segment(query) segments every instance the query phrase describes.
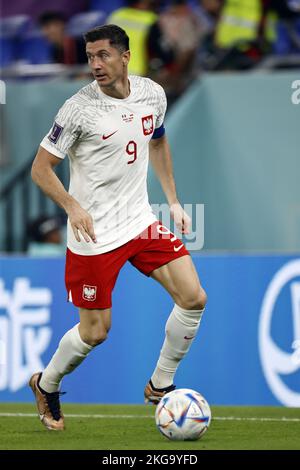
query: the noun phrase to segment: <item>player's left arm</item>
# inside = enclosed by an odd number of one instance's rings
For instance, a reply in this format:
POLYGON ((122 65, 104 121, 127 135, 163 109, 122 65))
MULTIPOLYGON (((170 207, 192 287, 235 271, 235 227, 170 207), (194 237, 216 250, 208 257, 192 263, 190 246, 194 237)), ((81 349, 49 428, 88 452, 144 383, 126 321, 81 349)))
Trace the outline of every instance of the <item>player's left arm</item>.
POLYGON ((173 218, 177 228, 181 233, 188 234, 190 230, 191 220, 187 213, 185 212, 177 198, 176 187, 173 172, 172 158, 169 144, 165 134, 160 137, 151 139, 149 146, 149 157, 154 170, 160 182, 170 207, 170 213, 173 218))

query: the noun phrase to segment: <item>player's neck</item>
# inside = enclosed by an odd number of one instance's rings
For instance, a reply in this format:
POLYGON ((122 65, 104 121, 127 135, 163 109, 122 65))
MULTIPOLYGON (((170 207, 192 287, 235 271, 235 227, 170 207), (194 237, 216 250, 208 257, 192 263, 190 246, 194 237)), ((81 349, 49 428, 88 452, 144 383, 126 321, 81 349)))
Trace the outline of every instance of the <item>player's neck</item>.
POLYGON ((122 80, 118 81, 111 86, 104 86, 102 87, 99 85, 103 93, 111 97, 119 99, 123 99, 127 98, 130 94, 131 90, 130 89, 130 83, 127 76, 122 79, 122 80))

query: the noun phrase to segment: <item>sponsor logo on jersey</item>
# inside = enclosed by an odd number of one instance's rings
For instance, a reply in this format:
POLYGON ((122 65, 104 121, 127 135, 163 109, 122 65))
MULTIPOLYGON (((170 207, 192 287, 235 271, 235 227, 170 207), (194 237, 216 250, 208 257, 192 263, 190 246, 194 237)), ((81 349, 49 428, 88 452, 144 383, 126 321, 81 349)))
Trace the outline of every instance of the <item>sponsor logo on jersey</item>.
POLYGON ((129 123, 127 122, 132 122, 134 117, 134 114, 132 113, 128 114, 130 115, 126 114, 122 114, 122 117, 123 121, 129 123))
POLYGON ((144 136, 145 134, 146 136, 152 134, 154 129, 153 122, 153 115, 147 115, 149 116, 142 117, 142 122, 144 136))
POLYGON ((102 139, 105 140, 109 138, 117 132, 118 130, 115 131, 110 134, 106 135, 103 134, 102 136, 102 139))
POLYGON ((54 123, 51 133, 48 137, 48 138, 51 142, 56 144, 63 130, 63 127, 59 125, 55 122, 54 123))
POLYGON ((96 286, 84 285, 83 286, 83 299, 84 299, 88 301, 92 301, 96 300, 96 296, 97 288, 96 286))

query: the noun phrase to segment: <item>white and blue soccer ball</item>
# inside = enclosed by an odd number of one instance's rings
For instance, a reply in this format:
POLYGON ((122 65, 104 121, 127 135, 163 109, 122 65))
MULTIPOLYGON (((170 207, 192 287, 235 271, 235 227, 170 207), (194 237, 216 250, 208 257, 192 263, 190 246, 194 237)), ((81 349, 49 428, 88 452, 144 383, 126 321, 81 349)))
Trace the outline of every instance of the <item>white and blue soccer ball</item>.
POLYGON ((157 406, 155 416, 156 425, 160 432, 166 437, 171 440, 196 440, 202 437, 209 427, 211 420, 211 411, 209 405, 205 399, 200 393, 190 389, 178 389, 166 394, 161 400, 157 406))

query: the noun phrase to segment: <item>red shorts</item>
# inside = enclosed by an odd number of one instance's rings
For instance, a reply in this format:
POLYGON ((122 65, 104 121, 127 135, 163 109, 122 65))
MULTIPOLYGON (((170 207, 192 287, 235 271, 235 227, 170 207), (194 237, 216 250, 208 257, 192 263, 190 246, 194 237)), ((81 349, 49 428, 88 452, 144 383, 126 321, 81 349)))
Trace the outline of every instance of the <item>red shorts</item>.
POLYGON ((117 279, 120 270, 127 260, 140 271, 145 275, 150 276, 151 272, 157 268, 175 259, 190 254, 182 242, 159 221, 156 221, 142 232, 141 234, 123 245, 111 251, 101 254, 89 256, 75 254, 68 249, 66 255, 66 262, 65 279, 68 296, 68 300, 72 301, 75 306, 90 309, 99 309, 110 308, 112 304, 111 298, 113 289, 117 279))

